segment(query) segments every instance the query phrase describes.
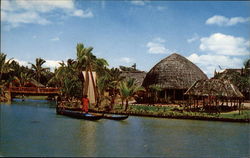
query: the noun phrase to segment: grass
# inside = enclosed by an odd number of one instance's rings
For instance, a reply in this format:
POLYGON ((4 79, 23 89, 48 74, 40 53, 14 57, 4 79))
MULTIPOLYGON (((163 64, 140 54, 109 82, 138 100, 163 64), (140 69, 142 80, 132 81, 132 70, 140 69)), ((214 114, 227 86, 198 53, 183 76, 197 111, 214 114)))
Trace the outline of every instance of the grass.
MULTIPOLYGON (((213 118, 224 119, 236 119, 234 120, 241 119, 246 119, 250 120, 250 110, 242 110, 240 115, 239 112, 240 111, 234 111, 222 113, 210 113, 202 111, 197 111, 193 112, 191 111, 187 111, 183 108, 181 107, 161 106, 153 106, 137 105, 133 104, 135 105, 130 105, 127 112, 131 114, 146 115, 156 116, 169 117, 182 117, 180 118, 186 117, 191 118, 189 117, 198 118, 205 118, 210 119, 208 118, 215 119, 213 118)), ((115 105, 114 107, 114 111, 118 112, 122 112, 124 111, 121 107, 121 105, 115 105)))

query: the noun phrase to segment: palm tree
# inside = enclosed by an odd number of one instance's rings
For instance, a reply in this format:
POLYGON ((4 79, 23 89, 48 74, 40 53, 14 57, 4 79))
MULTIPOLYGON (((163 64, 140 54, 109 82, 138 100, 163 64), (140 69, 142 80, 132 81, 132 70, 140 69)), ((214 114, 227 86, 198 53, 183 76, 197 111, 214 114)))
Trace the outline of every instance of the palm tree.
POLYGON ((42 66, 46 61, 44 59, 40 58, 36 58, 36 63, 34 64, 30 63, 31 65, 31 67, 34 71, 35 77, 36 75, 36 79, 40 84, 42 74, 48 70, 50 69, 48 68, 43 68, 42 66))
POLYGON ((31 74, 23 72, 22 73, 21 71, 20 76, 19 78, 15 76, 14 78, 18 83, 19 81, 19 83, 21 87, 25 86, 26 83, 32 80, 31 75, 31 74))
POLYGON ((129 79, 126 81, 122 81, 120 84, 120 93, 122 101, 122 105, 123 107, 123 103, 124 99, 126 101, 125 110, 126 112, 127 110, 129 105, 128 103, 129 99, 133 98, 136 94, 139 91, 144 90, 144 88, 140 86, 137 86, 135 83, 135 79, 129 78, 131 79, 129 79))
POLYGON ((121 76, 121 72, 122 73, 118 68, 112 68, 112 70, 111 68, 109 72, 110 78, 109 87, 112 93, 111 100, 110 108, 112 109, 115 103, 115 99, 116 99, 118 93, 119 85, 125 78, 126 77, 121 76))
POLYGON ((80 98, 81 96, 81 82, 79 79, 77 69, 77 63, 76 61, 72 59, 68 59, 66 64, 63 60, 60 64, 59 68, 55 70, 55 75, 50 79, 48 83, 49 85, 53 85, 57 87, 61 87, 62 89, 63 96, 68 99, 69 99, 72 97, 80 98))
POLYGON ((162 90, 162 88, 160 86, 156 85, 150 85, 149 88, 150 91, 153 95, 153 103, 156 103, 158 100, 158 92, 162 90))
POLYGON ((98 58, 92 53, 93 47, 85 48, 84 49, 84 45, 82 43, 78 43, 77 46, 77 66, 80 73, 84 70, 86 71, 86 76, 83 88, 83 95, 86 95, 88 91, 89 81, 89 73, 91 78, 94 89, 95 97, 96 102, 98 103, 97 99, 98 97, 98 93, 94 79, 92 71, 95 70, 96 70, 99 75, 99 73, 101 74, 103 69, 108 65, 107 61, 103 59, 98 58))
POLYGON ((6 57, 7 55, 3 53, 0 53, 0 82, 2 80, 2 76, 4 73, 8 73, 13 70, 11 69, 10 65, 12 61, 12 59, 10 59, 6 61, 6 57))

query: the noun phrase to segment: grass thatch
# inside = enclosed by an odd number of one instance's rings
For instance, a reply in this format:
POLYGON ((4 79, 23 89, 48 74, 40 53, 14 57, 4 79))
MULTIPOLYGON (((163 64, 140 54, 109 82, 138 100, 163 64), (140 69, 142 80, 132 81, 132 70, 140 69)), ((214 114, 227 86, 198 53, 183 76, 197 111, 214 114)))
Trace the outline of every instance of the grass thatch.
POLYGON ((242 98, 244 97, 242 94, 235 85, 233 85, 230 81, 226 80, 215 79, 212 79, 208 80, 199 80, 194 83, 186 92, 185 95, 200 96, 213 96, 231 98, 242 98))
POLYGON ((143 82, 142 86, 146 87, 146 88, 150 86, 150 85, 154 85, 158 86, 163 89, 187 89, 196 81, 202 79, 207 79, 207 76, 194 64, 190 61, 184 57, 178 54, 175 53, 162 60, 153 67, 147 74, 143 82))

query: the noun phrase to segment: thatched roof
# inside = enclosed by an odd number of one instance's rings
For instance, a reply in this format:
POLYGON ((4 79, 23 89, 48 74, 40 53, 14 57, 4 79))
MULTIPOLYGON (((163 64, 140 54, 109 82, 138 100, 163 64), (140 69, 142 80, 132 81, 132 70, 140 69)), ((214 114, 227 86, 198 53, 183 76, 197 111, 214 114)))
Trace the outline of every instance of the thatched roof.
POLYGON ((143 82, 142 86, 147 87, 151 85, 156 85, 162 88, 163 89, 187 89, 196 81, 202 79, 207 79, 207 76, 194 64, 190 61, 184 57, 178 54, 175 53, 162 60, 153 67, 147 74, 143 82))
POLYGON ((25 84, 25 86, 38 87, 44 88, 45 86, 34 79, 30 79, 32 80, 30 81, 29 82, 25 84))
POLYGON ((230 81, 226 80, 215 79, 211 79, 209 80, 199 80, 194 83, 185 93, 185 95, 202 96, 218 96, 232 98, 242 98, 244 97, 237 87, 233 85, 230 81))
POLYGON ((141 86, 146 75, 146 72, 142 71, 122 71, 121 76, 124 76, 126 78, 134 78, 135 80, 135 84, 139 86, 141 86))

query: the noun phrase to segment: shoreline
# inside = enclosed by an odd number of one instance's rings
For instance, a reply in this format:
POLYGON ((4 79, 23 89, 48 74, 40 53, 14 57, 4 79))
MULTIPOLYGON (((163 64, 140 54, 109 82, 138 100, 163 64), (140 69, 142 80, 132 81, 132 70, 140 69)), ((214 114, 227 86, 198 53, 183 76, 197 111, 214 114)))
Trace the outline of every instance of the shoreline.
MULTIPOLYGON (((227 118, 218 116, 216 117, 212 115, 210 116, 204 116, 192 115, 182 114, 177 115, 173 114, 164 114, 160 113, 156 115, 155 115, 148 113, 142 113, 127 111, 129 112, 115 111, 116 110, 110 111, 99 110, 93 109, 89 109, 89 112, 96 113, 116 114, 119 115, 126 115, 142 117, 148 117, 161 118, 178 119, 196 120, 207 121, 212 121, 229 122, 247 123, 250 123, 250 118, 227 118)), ((65 109, 72 110, 80 111, 80 108, 73 108, 65 107, 65 109)))
POLYGON ((134 116, 145 117, 149 117, 162 118, 177 119, 181 119, 196 120, 213 121, 230 122, 237 122, 246 123, 250 123, 250 119, 235 119, 229 118, 213 117, 197 116, 180 115, 179 116, 169 115, 157 115, 147 114, 143 114, 127 112, 110 112, 98 111, 91 109, 90 112, 99 113, 115 114, 126 115, 134 116))

